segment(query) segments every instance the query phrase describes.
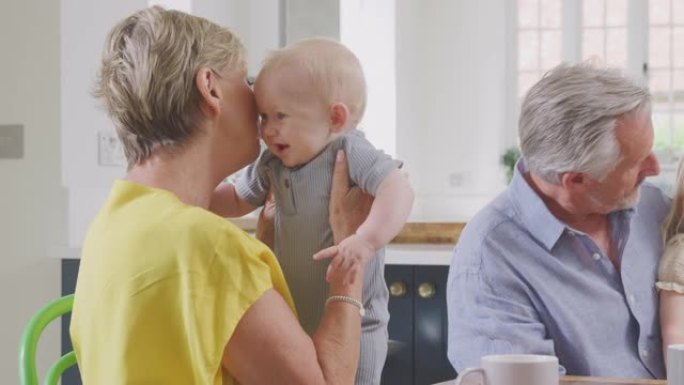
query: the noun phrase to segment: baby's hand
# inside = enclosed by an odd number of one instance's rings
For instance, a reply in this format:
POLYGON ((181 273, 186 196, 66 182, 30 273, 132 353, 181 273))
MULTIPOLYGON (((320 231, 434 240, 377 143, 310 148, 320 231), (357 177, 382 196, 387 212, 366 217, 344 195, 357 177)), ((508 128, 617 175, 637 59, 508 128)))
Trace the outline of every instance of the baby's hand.
POLYGON ((373 257, 376 251, 372 244, 357 234, 354 234, 341 241, 338 246, 340 255, 345 259, 351 259, 353 264, 359 263, 365 266, 373 257))
POLYGON ((354 283, 360 273, 360 268, 359 264, 351 264, 352 260, 343 258, 339 252, 338 246, 332 246, 319 252, 314 255, 314 260, 321 260, 327 258, 332 258, 326 272, 326 281, 331 284, 336 283, 346 286, 354 283))
POLYGON ((319 260, 327 258, 333 258, 327 270, 326 279, 329 283, 341 279, 344 284, 353 284, 359 274, 368 262, 375 254, 375 250, 372 245, 357 235, 352 235, 341 242, 339 245, 330 247, 319 252, 314 255, 314 260, 319 260))

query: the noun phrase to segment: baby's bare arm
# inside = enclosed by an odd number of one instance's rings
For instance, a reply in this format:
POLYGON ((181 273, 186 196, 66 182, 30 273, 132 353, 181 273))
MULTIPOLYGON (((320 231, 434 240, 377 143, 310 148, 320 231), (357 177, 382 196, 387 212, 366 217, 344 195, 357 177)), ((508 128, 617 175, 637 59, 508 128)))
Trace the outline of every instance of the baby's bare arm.
MULTIPOLYGON (((377 250, 391 241, 401 230, 410 212, 413 201, 413 192, 405 175, 399 170, 395 170, 383 181, 379 187, 367 218, 356 231, 356 233, 342 240, 337 247, 338 254, 352 267, 351 272, 356 265, 365 265, 375 254, 377 250)), ((354 282, 355 277, 352 273, 349 278, 349 282, 354 282)))
POLYGON ((413 190, 409 182, 407 177, 403 171, 396 169, 385 178, 378 188, 376 195, 369 214, 367 218, 356 232, 357 235, 377 249, 382 247, 389 243, 402 229, 410 213, 413 204, 414 196, 413 190))
POLYGON ((233 184, 223 183, 218 186, 214 191, 211 200, 209 209, 216 214, 225 217, 238 217, 250 213, 258 207, 252 205, 240 198, 233 184))

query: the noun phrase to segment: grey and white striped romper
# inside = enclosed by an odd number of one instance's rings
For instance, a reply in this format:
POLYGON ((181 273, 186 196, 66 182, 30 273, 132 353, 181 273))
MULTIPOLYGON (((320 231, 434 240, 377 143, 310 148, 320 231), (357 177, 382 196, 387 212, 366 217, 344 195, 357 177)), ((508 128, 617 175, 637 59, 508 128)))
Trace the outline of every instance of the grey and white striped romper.
MULTIPOLYGON (((313 335, 323 314, 325 301, 328 295, 325 277, 328 261, 312 261, 313 254, 333 244, 333 239, 328 210, 333 169, 337 150, 344 149, 347 156, 351 180, 363 190, 374 195, 379 185, 390 172, 403 164, 377 149, 357 130, 352 130, 331 143, 316 157, 306 164, 292 168, 285 167, 280 160, 268 150, 264 151, 258 160, 244 171, 236 184, 239 196, 251 204, 259 206, 264 204, 269 186, 273 185, 277 208, 275 219, 275 253, 281 265, 296 306, 300 322, 306 332, 313 335)), ((361 351, 356 380, 357 385, 379 385, 387 351, 387 324, 389 320, 388 303, 388 292, 384 279, 384 248, 367 265, 363 290, 363 301, 366 313, 362 321, 361 351)))

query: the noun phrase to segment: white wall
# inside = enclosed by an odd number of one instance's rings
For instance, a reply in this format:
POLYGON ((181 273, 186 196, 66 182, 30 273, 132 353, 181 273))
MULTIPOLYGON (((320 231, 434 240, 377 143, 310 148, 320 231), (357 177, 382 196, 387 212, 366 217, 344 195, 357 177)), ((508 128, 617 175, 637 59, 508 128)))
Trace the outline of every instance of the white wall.
POLYGON ((356 54, 360 61, 367 81, 367 108, 360 126, 369 140, 378 148, 395 157, 397 132, 396 119, 396 78, 395 27, 395 0, 342 0, 340 4, 340 40, 356 54))
POLYGON ((500 0, 461 1, 443 0, 398 0, 396 4, 397 100, 397 155, 404 160, 417 194, 412 217, 417 220, 466 220, 498 193, 504 185, 499 158, 505 146, 503 133, 514 128, 506 126, 506 67, 507 63, 505 2, 500 0))
MULTIPOLYGON (((32 314, 44 304, 58 296, 60 291, 59 260, 47 258, 47 250, 50 245, 64 242, 66 235, 65 223, 66 199, 60 180, 59 87, 59 2, 34 0, 3 0, 0 5, 0 124, 24 124, 24 159, 0 159, 0 285, 0 303, 2 310, 0 321, 0 384, 18 384, 18 345, 22 329, 32 314)), ((54 359, 59 352, 59 325, 55 324, 48 329, 40 344, 39 367, 46 370, 47 358, 54 359)))
MULTIPOLYGON (((510 143, 516 128, 506 124, 507 110, 506 67, 509 60, 507 54, 507 22, 505 0, 466 2, 443 0, 397 0, 394 4, 395 15, 382 13, 388 4, 360 0, 344 3, 322 4, 299 0, 286 2, 288 8, 282 11, 289 24, 285 30, 287 41, 313 35, 340 36, 359 53, 370 83, 368 118, 364 128, 373 142, 404 161, 418 195, 411 219, 441 221, 466 220, 498 193, 504 187, 504 177, 498 158, 510 143), (396 78, 396 105, 386 98, 374 96, 373 84, 390 84, 396 78), (396 73, 384 71, 381 62, 394 54, 396 58, 396 73), (388 102, 389 108, 396 107, 396 116, 386 113, 372 114, 380 107, 378 100, 388 102), (361 27, 367 44, 358 44, 363 38, 348 28, 355 24, 361 27), (397 35, 388 35, 394 27, 397 35)), ((69 246, 79 246, 91 219, 107 193, 111 180, 123 174, 123 167, 99 166, 97 162, 97 130, 111 130, 111 123, 89 95, 106 31, 119 19, 145 4, 144 0, 121 2, 114 1, 93 3, 88 0, 63 0, 63 25, 62 112, 64 181, 69 190, 69 246)), ((278 47, 282 1, 277 0, 194 0, 192 4, 192 12, 234 29, 248 47, 251 73, 256 74, 267 52, 278 47)))
POLYGON ((323 36, 338 39, 340 38, 340 2, 345 0, 285 0, 285 13, 286 25, 284 29, 285 33, 285 40, 288 44, 304 38, 315 36, 323 36))

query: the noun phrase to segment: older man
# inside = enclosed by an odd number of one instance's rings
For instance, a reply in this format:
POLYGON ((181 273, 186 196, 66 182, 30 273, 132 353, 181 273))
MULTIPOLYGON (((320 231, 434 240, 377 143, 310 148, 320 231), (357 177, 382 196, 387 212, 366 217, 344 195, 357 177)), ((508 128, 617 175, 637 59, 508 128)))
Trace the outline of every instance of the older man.
POLYGON ((523 157, 508 188, 469 222, 460 238, 450 267, 448 285, 449 359, 457 371, 477 364, 482 355, 506 353, 555 354, 567 374, 620 377, 663 378, 665 374, 658 317, 658 296, 654 287, 658 260, 662 250, 660 227, 671 202, 659 189, 643 182, 646 177, 659 174, 659 165, 652 151, 654 137, 648 91, 614 71, 581 64, 558 66, 531 88, 523 103, 519 127, 519 136, 523 157))

